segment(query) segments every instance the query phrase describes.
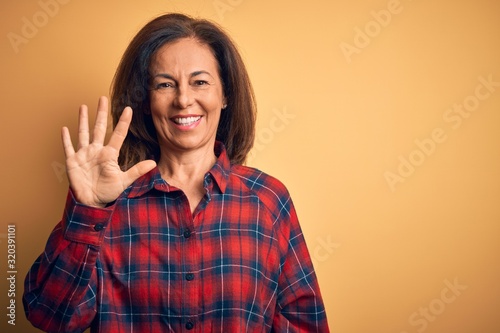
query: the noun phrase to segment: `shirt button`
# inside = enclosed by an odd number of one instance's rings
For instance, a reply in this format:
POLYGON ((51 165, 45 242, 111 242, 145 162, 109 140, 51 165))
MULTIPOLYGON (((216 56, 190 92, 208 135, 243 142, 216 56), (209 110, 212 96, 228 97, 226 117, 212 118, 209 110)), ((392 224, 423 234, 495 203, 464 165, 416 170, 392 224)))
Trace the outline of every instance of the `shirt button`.
POLYGON ((193 323, 190 321, 189 321, 185 324, 185 328, 188 330, 192 330, 194 327, 194 323, 193 323))
POLYGON ((100 223, 96 223, 98 224, 95 224, 94 229, 96 231, 100 231, 104 229, 104 224, 100 223))
POLYGON ((191 237, 191 231, 189 229, 185 229, 184 233, 183 234, 183 235, 186 239, 191 237))
POLYGON ((185 277, 187 281, 191 281, 194 280, 194 274, 192 273, 187 273, 185 277))

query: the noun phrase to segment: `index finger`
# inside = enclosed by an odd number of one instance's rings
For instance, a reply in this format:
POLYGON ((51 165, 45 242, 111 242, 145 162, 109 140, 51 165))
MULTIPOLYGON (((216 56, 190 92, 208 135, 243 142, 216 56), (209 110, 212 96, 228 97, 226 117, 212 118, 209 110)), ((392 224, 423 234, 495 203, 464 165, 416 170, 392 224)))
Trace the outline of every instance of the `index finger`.
POLYGON ((127 135, 129 126, 132 118, 132 109, 129 107, 125 107, 113 132, 110 138, 108 145, 109 146, 119 151, 127 135))

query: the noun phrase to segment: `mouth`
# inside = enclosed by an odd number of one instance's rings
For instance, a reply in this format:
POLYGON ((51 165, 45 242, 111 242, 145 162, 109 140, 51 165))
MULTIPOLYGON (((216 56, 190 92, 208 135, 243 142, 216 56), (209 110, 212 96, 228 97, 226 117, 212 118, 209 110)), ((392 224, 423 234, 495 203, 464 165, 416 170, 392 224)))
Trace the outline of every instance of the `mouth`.
POLYGON ((188 127, 198 122, 202 117, 200 116, 190 116, 186 117, 175 117, 170 119, 176 124, 180 126, 188 127))

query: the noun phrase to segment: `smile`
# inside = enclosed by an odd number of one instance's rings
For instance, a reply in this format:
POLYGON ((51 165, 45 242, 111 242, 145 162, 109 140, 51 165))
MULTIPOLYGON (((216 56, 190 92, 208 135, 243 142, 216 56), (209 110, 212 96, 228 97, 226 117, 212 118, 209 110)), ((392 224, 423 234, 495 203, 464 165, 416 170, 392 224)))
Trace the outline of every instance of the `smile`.
POLYGON ((190 116, 192 117, 173 118, 172 120, 177 124, 183 126, 189 126, 195 123, 201 119, 201 116, 190 116))

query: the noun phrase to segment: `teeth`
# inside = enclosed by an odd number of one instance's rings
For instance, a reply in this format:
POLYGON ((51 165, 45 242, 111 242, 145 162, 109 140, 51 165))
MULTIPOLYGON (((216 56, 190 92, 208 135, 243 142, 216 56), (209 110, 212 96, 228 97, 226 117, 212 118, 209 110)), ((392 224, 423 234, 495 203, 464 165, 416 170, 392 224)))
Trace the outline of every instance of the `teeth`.
POLYGON ((188 126, 194 123, 200 119, 201 117, 202 116, 198 116, 196 117, 192 117, 176 118, 175 117, 174 122, 180 125, 187 126, 188 126))

